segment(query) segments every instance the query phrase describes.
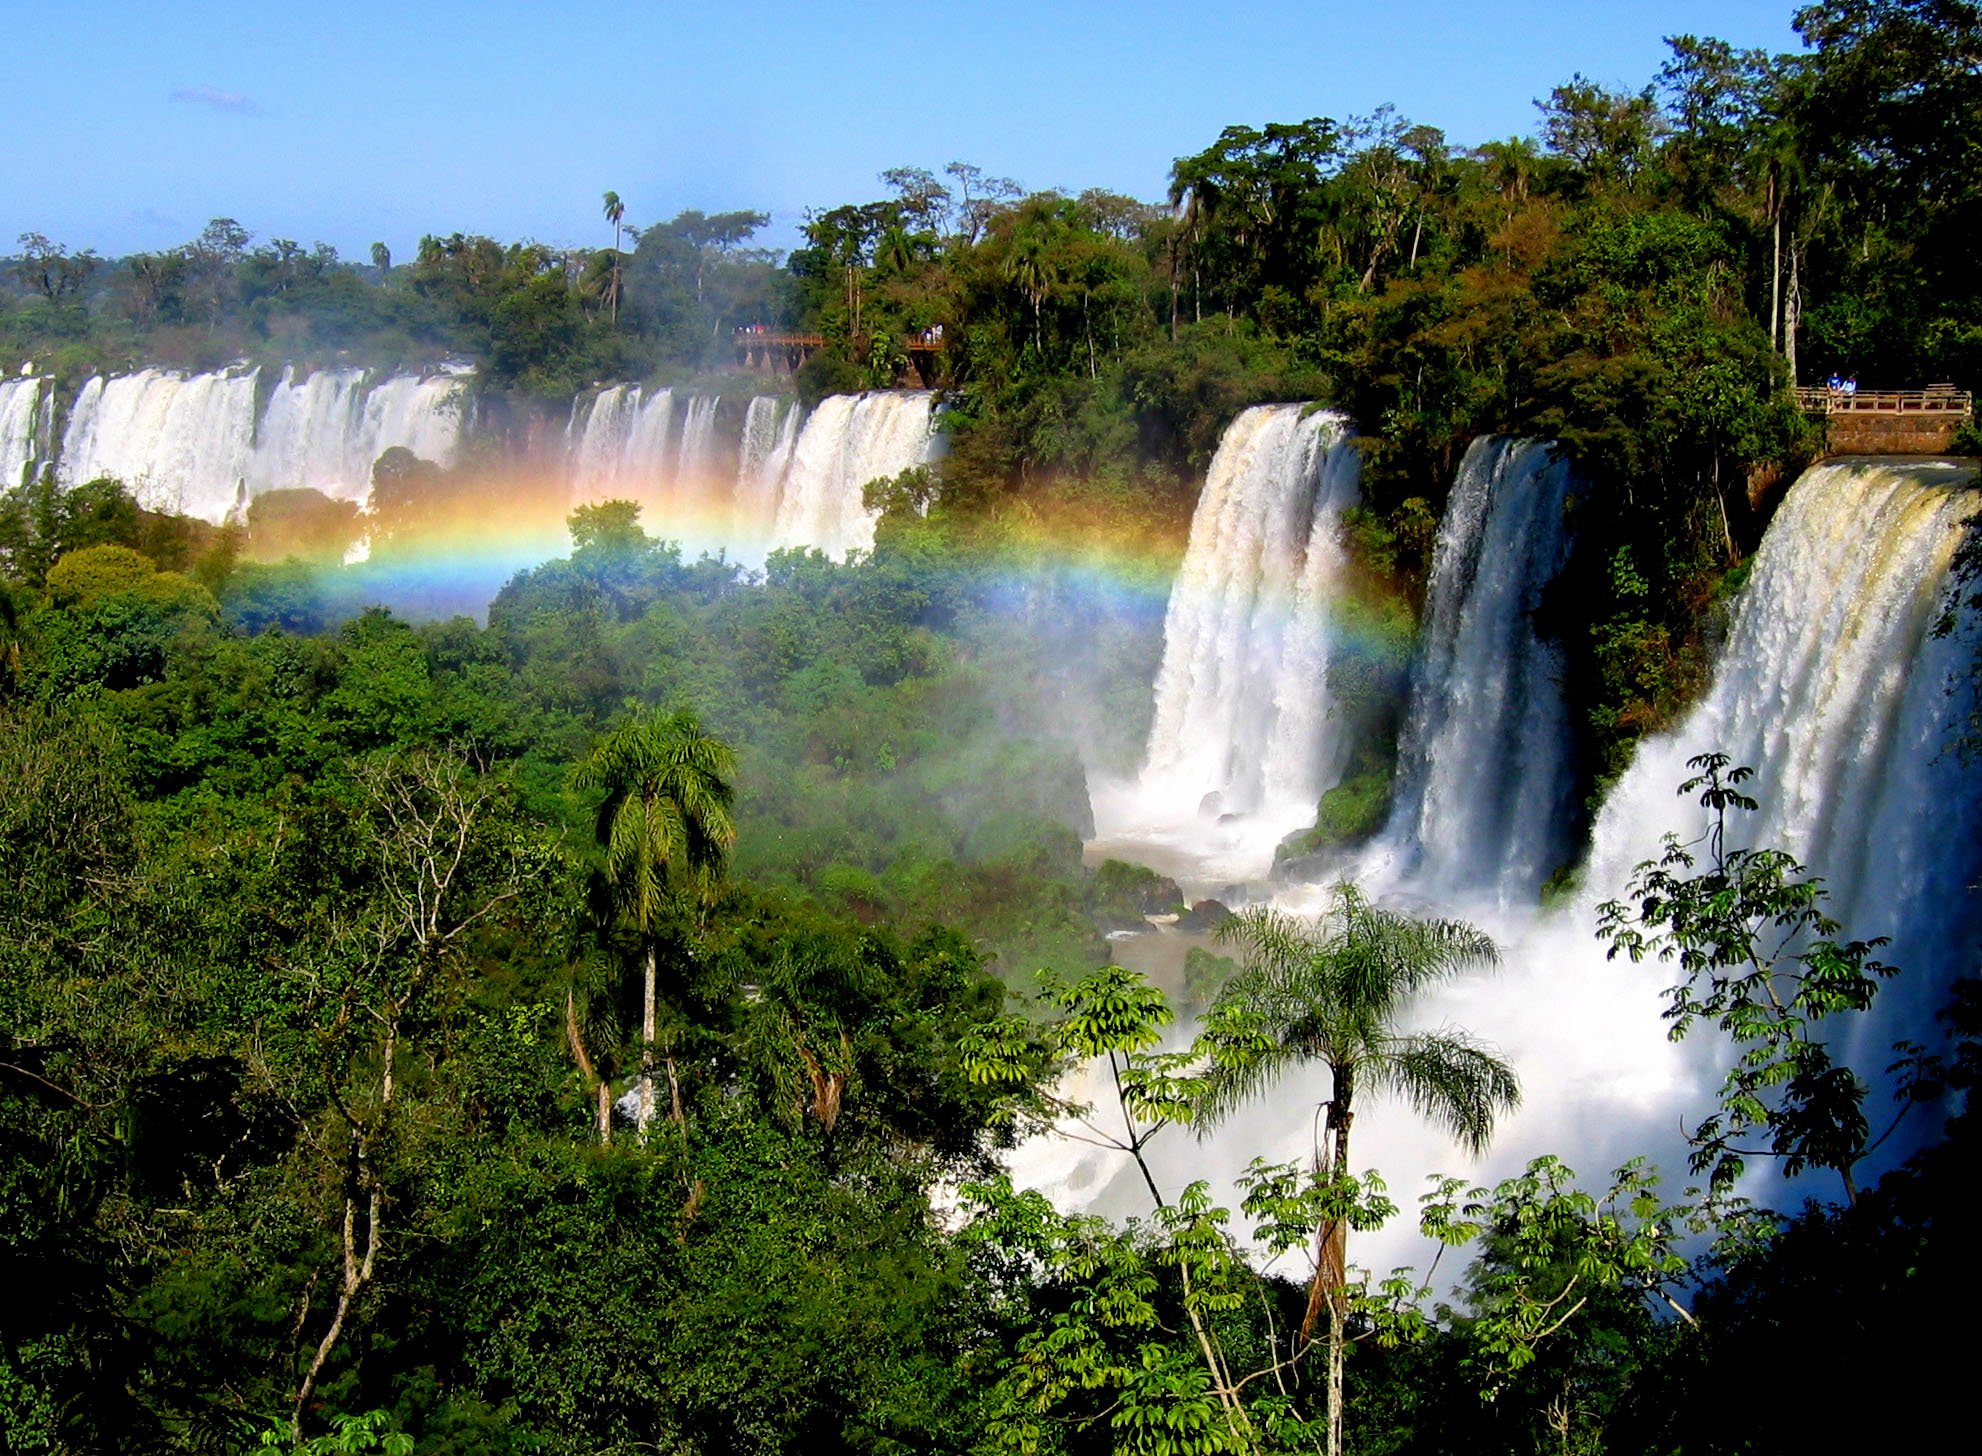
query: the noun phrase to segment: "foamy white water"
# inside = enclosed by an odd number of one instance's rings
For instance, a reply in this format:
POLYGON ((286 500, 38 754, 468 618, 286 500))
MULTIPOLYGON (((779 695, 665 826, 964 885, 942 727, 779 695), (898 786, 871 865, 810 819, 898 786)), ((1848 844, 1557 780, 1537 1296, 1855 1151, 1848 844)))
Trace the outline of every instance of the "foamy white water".
POLYGON ((178 512, 219 524, 246 507, 255 428, 256 370, 234 369, 190 376, 171 371, 148 369, 129 375, 93 378, 84 385, 70 412, 58 463, 58 477, 66 487, 107 476, 121 480, 140 503, 152 509, 178 512))
POLYGON ((1359 463, 1341 416, 1296 403, 1248 408, 1230 425, 1210 466, 1169 605, 1148 750, 1139 777, 1126 783, 1096 777, 1090 782, 1098 843, 1200 886, 1257 878, 1270 868, 1275 848, 1288 832, 1313 822, 1318 795, 1338 781, 1349 748, 1328 709, 1326 681, 1333 640, 1330 606, 1346 563, 1339 537, 1341 512, 1356 502, 1359 463))
POLYGON ((838 395, 823 398, 797 435, 779 494, 771 542, 772 548, 811 547, 836 560, 853 550, 871 550, 880 513, 864 505, 864 486, 937 459, 943 442, 935 427, 934 394, 928 391, 881 391, 852 396, 838 395))
POLYGON ((154 369, 87 381, 70 411, 58 461, 58 478, 68 487, 102 476, 118 478, 148 508, 181 512, 217 524, 242 511, 254 496, 276 489, 309 488, 339 499, 362 502, 369 493, 371 464, 389 447, 402 446, 435 463, 452 463, 464 427, 459 381, 450 376, 396 376, 374 382, 360 370, 327 370, 303 376, 288 367, 258 412, 258 369, 240 368, 193 375, 154 369))
POLYGON ((1536 635, 1534 615, 1567 556, 1566 508, 1570 468, 1546 443, 1489 437, 1473 441, 1460 467, 1436 541, 1421 652, 1413 674, 1411 705, 1402 739, 1395 799, 1386 829, 1357 871, 1366 881, 1409 884, 1417 894, 1448 900, 1484 895, 1509 908, 1533 904, 1541 883, 1569 858, 1573 785, 1560 651, 1536 635))
POLYGON ((733 531, 739 543, 769 541, 776 522, 779 500, 798 436, 802 412, 794 401, 768 396, 753 397, 748 405, 738 455, 738 468, 733 497, 733 531))
POLYGON ((16 488, 40 465, 45 445, 46 418, 44 380, 31 374, 0 380, 0 491, 16 488))
MULTIPOLYGON (((1786 848, 1827 879, 1846 936, 1894 936, 1888 958, 1905 968, 1870 1015, 1841 1028, 1853 1066, 1876 1085, 1896 1037, 1933 1038, 1932 1017, 1953 977, 1972 972, 1982 860, 1982 800, 1973 771, 1949 745, 1974 700, 1968 686, 1950 693, 1974 641, 1933 639, 1951 556, 1977 503, 1972 472, 1938 464, 1854 460, 1817 466, 1794 485, 1767 534, 1705 696, 1674 730, 1645 742, 1597 817, 1580 896, 1564 910, 1540 915, 1507 902, 1494 861, 1506 848, 1484 834, 1469 891, 1401 877, 1391 897, 1421 911, 1466 916, 1507 948, 1503 970, 1444 988, 1418 1008, 1415 1025, 1459 1025, 1495 1044, 1519 1069, 1525 1101, 1476 1166, 1405 1108, 1366 1097, 1358 1108, 1352 1162, 1381 1170, 1404 1213, 1387 1230, 1355 1240, 1352 1259, 1378 1271, 1428 1258, 1409 1213, 1433 1171, 1494 1182, 1544 1152, 1562 1156, 1593 1184, 1629 1156, 1651 1155, 1675 1191, 1688 1183, 1682 1131, 1710 1110, 1728 1050, 1703 1033, 1672 1045, 1660 1014, 1667 967, 1610 962, 1594 933, 1597 904, 1623 894, 1638 863, 1658 856, 1666 832, 1690 841, 1705 832, 1704 810, 1676 793, 1692 757, 1717 750, 1757 770, 1748 787, 1763 809, 1731 828, 1731 839, 1786 848)), ((1202 1144, 1167 1132, 1152 1149, 1160 1180, 1170 1189, 1204 1176, 1227 1195, 1250 1157, 1307 1158, 1328 1077, 1313 1068, 1298 1070, 1202 1144)), ((1139 1179, 1122 1156, 1058 1139, 1023 1148, 1014 1169, 1067 1204, 1127 1214, 1147 1205, 1139 1179)), ((1755 1197, 1792 1205, 1798 1196, 1764 1167, 1749 1188, 1755 1197)), ((1282 894, 1282 907, 1301 914, 1322 908, 1324 889, 1307 887, 1282 894)), ((1541 510, 1523 530, 1543 537, 1560 529, 1541 510)), ((1891 1106, 1876 1091, 1867 1108, 1876 1129, 1891 1106)), ((1448 671, 1459 676, 1482 670, 1461 651, 1448 671)), ((1835 1198, 1838 1188, 1818 1182, 1809 1191, 1835 1198)))
POLYGON ((1974 699, 1961 671, 1974 625, 1952 639, 1934 639, 1950 561, 1978 504, 1972 470, 1939 463, 1846 459, 1814 467, 1788 492, 1755 562, 1707 694, 1675 730, 1646 741, 1605 803, 1592 833, 1584 908, 1621 893, 1637 863, 1654 856, 1664 833, 1692 842, 1707 828, 1706 810, 1674 793, 1694 757, 1716 751, 1757 771, 1744 790, 1761 803, 1759 811, 1729 819, 1729 843, 1778 847, 1794 855, 1828 884, 1831 913, 1853 938, 1894 937, 1883 957, 1905 971, 1882 991, 1874 1014, 1856 1020, 1852 1058, 1869 1077, 1884 1071, 1889 1041, 1904 1034, 1931 1038, 1931 1019, 1953 978, 1973 970, 1982 846, 1977 768, 1951 746, 1974 699))
POLYGON ((445 466, 455 462, 464 426, 465 398, 457 380, 447 376, 394 376, 374 381, 362 369, 318 370, 302 376, 290 365, 270 393, 259 422, 248 475, 249 498, 275 489, 313 489, 331 498, 362 504, 369 498, 372 466, 385 449, 402 446, 421 458, 445 466))

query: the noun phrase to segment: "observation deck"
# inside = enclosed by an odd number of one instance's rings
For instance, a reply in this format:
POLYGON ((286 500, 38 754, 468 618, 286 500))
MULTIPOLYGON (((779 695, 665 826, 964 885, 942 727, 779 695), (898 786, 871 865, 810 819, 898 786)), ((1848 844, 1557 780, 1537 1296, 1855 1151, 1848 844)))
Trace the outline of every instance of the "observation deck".
POLYGON ((738 362, 742 367, 766 373, 788 374, 795 371, 811 353, 825 346, 828 340, 821 334, 750 328, 740 328, 735 331, 734 341, 738 362))
POLYGON ((1836 454, 1945 454, 1956 432, 1974 417, 1973 395, 1945 383, 1918 390, 1847 390, 1824 387, 1796 388, 1797 403, 1806 414, 1824 418, 1828 424, 1829 452, 1836 454))
MULTIPOLYGON (((829 340, 822 334, 748 327, 735 330, 733 340, 738 363, 741 367, 765 373, 786 374, 793 372, 815 351, 826 346, 829 340)), ((929 373, 928 365, 946 346, 941 330, 929 329, 910 335, 900 341, 900 346, 921 374, 929 373)), ((856 345, 864 348, 865 339, 857 336, 856 345)))

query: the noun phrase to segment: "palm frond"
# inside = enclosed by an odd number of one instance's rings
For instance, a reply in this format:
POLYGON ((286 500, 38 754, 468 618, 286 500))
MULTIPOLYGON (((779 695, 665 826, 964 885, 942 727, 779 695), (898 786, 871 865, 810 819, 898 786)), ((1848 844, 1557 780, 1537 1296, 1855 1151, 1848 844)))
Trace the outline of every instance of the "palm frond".
POLYGON ((664 715, 639 710, 601 736, 570 776, 573 787, 607 791, 597 813, 597 835, 618 894, 644 933, 656 920, 677 877, 704 891, 720 877, 737 834, 733 817, 735 750, 704 732, 693 712, 678 710, 664 715))
POLYGON ((1458 1029, 1445 1029, 1396 1037, 1361 1069, 1368 1082, 1404 1097, 1422 1117, 1447 1130, 1466 1151, 1475 1155, 1485 1151, 1498 1118, 1518 1108, 1521 1095, 1514 1070, 1488 1045, 1458 1029))
POLYGON ((1330 1095, 1347 1101, 1358 1078, 1373 1089, 1398 1093, 1471 1150, 1483 1147, 1499 1114, 1519 1103, 1512 1071, 1488 1048, 1456 1030, 1408 1037, 1394 1030, 1405 1008, 1426 987, 1461 973, 1498 965, 1499 949, 1488 935, 1461 921, 1416 918, 1375 904, 1352 882, 1335 885, 1328 911, 1313 921, 1261 906, 1242 911, 1220 929, 1220 938, 1241 950, 1243 968, 1225 984, 1207 1017, 1206 1045, 1215 1063, 1204 1118, 1215 1122, 1264 1092, 1291 1061, 1322 1061, 1345 1082, 1330 1095), (1220 1057, 1219 1025, 1244 1028, 1243 1053, 1220 1057))

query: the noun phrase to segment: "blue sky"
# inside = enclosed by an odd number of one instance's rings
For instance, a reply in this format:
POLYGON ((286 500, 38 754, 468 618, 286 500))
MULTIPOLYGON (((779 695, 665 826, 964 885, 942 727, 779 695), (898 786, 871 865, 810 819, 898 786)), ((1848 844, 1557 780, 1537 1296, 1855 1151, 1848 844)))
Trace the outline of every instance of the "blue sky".
POLYGON ((1533 130, 1533 100, 1576 71, 1615 87, 1644 85, 1664 58, 1663 36, 1687 31, 1781 51, 1795 48, 1787 0, 1599 0, 1579 6, 1496 0, 1258 0, 1243 7, 1176 1, 917 5, 590 3, 213 4, 99 2, 10 6, 0 72, 0 252, 25 229, 111 254, 178 244, 216 215, 234 216, 258 236, 328 241, 357 257, 377 238, 406 258, 422 233, 462 230, 566 244, 607 240, 598 198, 617 189, 633 222, 652 222, 685 208, 769 210, 776 218, 768 241, 789 245, 805 208, 875 198, 882 168, 965 160, 1034 188, 1094 186, 1159 199, 1172 158, 1204 148, 1225 125, 1366 113, 1385 101, 1463 144, 1533 130))

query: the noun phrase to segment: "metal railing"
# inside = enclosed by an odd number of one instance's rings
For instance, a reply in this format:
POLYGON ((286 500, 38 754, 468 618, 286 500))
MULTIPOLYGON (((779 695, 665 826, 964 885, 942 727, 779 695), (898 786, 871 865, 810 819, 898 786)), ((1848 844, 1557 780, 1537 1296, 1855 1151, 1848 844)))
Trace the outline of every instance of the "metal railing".
POLYGON ((1798 403, 1806 412, 1829 415, 1848 414, 1955 416, 1966 418, 1973 414, 1973 395, 1948 385, 1935 385, 1921 390, 1877 391, 1802 387, 1795 391, 1798 403))

